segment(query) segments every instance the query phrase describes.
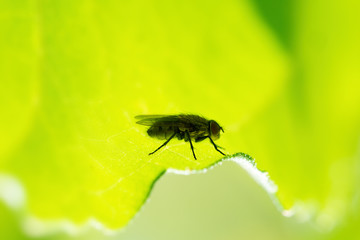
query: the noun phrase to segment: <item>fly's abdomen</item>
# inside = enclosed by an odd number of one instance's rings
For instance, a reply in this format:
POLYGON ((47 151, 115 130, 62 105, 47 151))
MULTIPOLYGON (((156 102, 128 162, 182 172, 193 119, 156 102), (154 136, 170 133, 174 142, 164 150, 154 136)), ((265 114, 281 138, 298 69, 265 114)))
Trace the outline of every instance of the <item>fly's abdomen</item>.
POLYGON ((147 131, 148 135, 151 137, 161 139, 168 139, 176 132, 176 128, 172 126, 165 126, 153 125, 155 126, 151 126, 147 131))

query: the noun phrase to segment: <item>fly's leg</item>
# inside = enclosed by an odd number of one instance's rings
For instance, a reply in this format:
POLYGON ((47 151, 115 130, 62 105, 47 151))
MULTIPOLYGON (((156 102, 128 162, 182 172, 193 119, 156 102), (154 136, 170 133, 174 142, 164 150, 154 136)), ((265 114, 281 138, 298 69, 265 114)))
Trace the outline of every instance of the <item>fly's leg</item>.
POLYGON ((215 149, 223 155, 226 155, 218 149, 218 147, 211 138, 209 135, 208 139, 209 138, 215 149))
POLYGON ((191 149, 195 160, 197 160, 196 156, 195 155, 194 149, 191 141, 190 135, 188 131, 186 131, 187 137, 190 143, 191 149))
POLYGON ((177 133, 176 132, 167 140, 159 147, 154 151, 148 154, 150 155, 154 154, 156 152, 167 144, 177 133))
POLYGON ((217 147, 217 148, 225 150, 226 149, 220 146, 215 144, 217 147))

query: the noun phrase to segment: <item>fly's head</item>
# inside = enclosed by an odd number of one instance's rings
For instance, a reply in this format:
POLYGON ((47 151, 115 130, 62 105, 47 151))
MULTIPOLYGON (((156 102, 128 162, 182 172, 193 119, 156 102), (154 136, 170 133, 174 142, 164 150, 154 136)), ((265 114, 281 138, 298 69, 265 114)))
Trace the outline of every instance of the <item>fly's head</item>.
POLYGON ((220 127, 220 126, 216 121, 212 120, 210 120, 209 123, 209 132, 211 139, 216 140, 220 138, 220 129, 223 133, 224 131, 222 127, 220 127))

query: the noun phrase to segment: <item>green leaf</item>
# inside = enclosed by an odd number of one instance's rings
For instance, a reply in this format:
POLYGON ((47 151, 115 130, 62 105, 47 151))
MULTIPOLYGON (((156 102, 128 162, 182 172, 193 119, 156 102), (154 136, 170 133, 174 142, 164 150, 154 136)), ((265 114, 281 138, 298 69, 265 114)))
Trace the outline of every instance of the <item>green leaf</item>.
POLYGON ((24 99, 16 106, 3 107, 8 120, 2 124, 3 135, 12 140, 13 149, 9 157, 4 159, 1 168, 20 180, 26 194, 26 213, 39 219, 65 219, 76 224, 82 224, 93 219, 110 229, 116 229, 126 225, 144 203, 154 183, 167 169, 186 170, 201 170, 217 162, 222 156, 206 141, 196 144, 195 149, 199 161, 194 161, 188 143, 175 141, 152 156, 147 155, 163 142, 147 136, 145 127, 136 124, 134 116, 140 114, 174 114, 186 112, 202 115, 215 120, 225 127, 225 133, 217 143, 226 148, 226 153, 234 153, 243 148, 239 138, 239 130, 243 124, 265 107, 282 85, 287 72, 285 57, 271 35, 261 23, 248 4, 229 1, 206 4, 192 1, 173 3, 148 2, 86 1, 29 2, 21 7, 10 1, 4 1, 1 10, 8 20, 1 23, 5 38, 3 46, 14 45, 16 52, 7 47, 1 50, 15 61, 6 64, 13 71, 4 76, 9 83, 2 91, 2 98, 10 100, 20 95, 24 99), (14 113, 23 113, 18 122, 11 124, 14 113), (22 22, 24 30, 19 30, 15 25, 22 22), (18 134, 12 134, 19 124, 18 134), (17 89, 26 89, 25 95, 17 89), (22 84, 28 83, 34 90, 22 84))
MULTIPOLYGON (((352 24, 360 21, 353 1, 338 3, 298 1, 292 27, 276 27, 276 21, 264 22, 254 6, 246 1, 85 1, 22 1, 2 0, 0 4, 0 51, 3 56, 0 61, 0 78, 3 84, 0 90, 1 117, 0 132, 0 169, 18 180, 23 186, 25 196, 24 216, 40 220, 67 221, 79 225, 95 221, 107 229, 115 229, 125 226, 138 211, 147 198, 156 179, 169 169, 192 172, 205 169, 219 161, 222 156, 206 141, 195 144, 198 161, 193 160, 188 143, 173 141, 165 148, 153 155, 147 155, 163 142, 146 136, 146 127, 135 124, 134 116, 141 114, 164 114, 195 113, 217 121, 224 127, 225 132, 217 143, 230 154, 245 152, 256 158, 259 168, 267 170, 278 187, 278 196, 285 209, 292 207, 299 217, 310 219, 313 214, 318 225, 329 229, 340 221, 352 209, 348 206, 355 194, 355 170, 360 132, 359 57, 359 33, 352 24)), ((274 186, 267 178, 262 187, 274 186)), ((273 19, 268 10, 265 19, 273 19)))

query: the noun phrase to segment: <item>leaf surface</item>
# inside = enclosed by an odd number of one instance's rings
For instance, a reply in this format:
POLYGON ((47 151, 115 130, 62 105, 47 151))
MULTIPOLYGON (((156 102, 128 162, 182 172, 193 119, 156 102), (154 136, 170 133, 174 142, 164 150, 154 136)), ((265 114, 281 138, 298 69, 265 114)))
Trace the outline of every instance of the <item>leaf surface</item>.
POLYGON ((296 30, 286 34, 263 21, 256 8, 247 1, 181 1, 177 2, 157 1, 9 1, 1 1, 0 48, 3 57, 0 66, 1 79, 4 83, 0 91, 2 118, 0 126, 0 169, 18 179, 23 185, 26 197, 25 213, 40 219, 64 219, 76 224, 83 224, 94 219, 108 229, 117 229, 126 225, 144 203, 156 179, 169 169, 180 171, 192 171, 205 169, 219 161, 222 156, 206 141, 194 145, 198 161, 193 160, 188 143, 175 141, 152 156, 147 155, 163 143, 146 135, 146 127, 135 124, 134 116, 141 114, 168 114, 189 113, 198 114, 217 121, 226 130, 217 143, 230 154, 245 152, 256 158, 260 169, 266 169, 279 187, 278 197, 287 209, 298 203, 307 216, 313 209, 322 211, 318 223, 329 227, 348 211, 347 205, 354 189, 352 167, 356 161, 360 124, 359 97, 357 93, 359 76, 358 31, 343 28, 349 19, 358 23, 356 11, 348 5, 325 4, 329 11, 344 21, 331 26, 323 19, 334 20, 332 16, 324 14, 324 18, 316 17, 322 6, 306 2, 300 2, 295 22, 296 30), (290 35, 297 39, 293 49, 290 35), (318 42, 324 35, 327 45, 318 42), (349 14, 338 10, 353 9, 349 14), (336 184, 341 178, 343 185, 336 184), (277 40, 279 32, 282 40, 277 40))

